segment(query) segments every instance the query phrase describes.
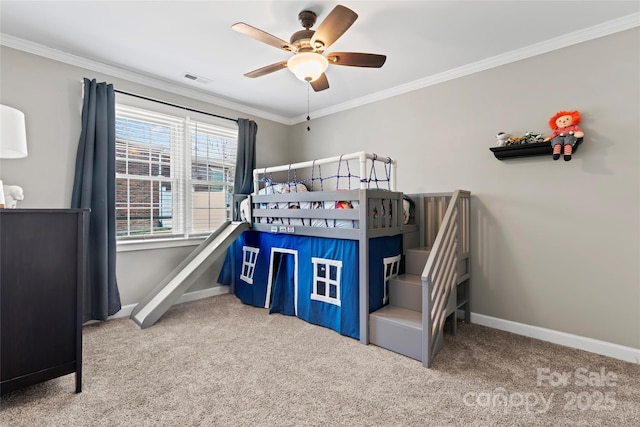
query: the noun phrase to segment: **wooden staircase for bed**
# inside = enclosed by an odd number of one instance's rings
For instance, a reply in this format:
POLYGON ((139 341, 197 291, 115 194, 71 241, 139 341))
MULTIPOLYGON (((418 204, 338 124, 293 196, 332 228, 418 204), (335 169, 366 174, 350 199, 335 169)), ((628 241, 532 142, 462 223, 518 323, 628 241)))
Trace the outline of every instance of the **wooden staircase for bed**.
POLYGON ((415 195, 418 237, 404 239, 418 245, 405 249, 405 273, 391 278, 389 282, 389 304, 369 315, 369 339, 371 343, 421 361, 425 367, 430 367, 434 357, 442 346, 445 323, 449 324, 451 332, 455 334, 459 313, 465 322, 470 322, 469 292, 470 272, 469 212, 470 204, 470 192, 456 189, 455 193, 415 195))

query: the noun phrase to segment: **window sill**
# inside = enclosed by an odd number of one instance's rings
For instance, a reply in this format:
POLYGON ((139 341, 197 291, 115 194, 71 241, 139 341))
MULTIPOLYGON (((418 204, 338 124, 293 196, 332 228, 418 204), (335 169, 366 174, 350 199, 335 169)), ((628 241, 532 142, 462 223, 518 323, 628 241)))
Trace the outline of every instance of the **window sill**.
POLYGON ((201 242, 205 240, 207 236, 197 236, 199 237, 162 239, 137 240, 133 241, 117 241, 117 252, 124 252, 146 250, 162 249, 178 247, 193 246, 198 246, 201 242))

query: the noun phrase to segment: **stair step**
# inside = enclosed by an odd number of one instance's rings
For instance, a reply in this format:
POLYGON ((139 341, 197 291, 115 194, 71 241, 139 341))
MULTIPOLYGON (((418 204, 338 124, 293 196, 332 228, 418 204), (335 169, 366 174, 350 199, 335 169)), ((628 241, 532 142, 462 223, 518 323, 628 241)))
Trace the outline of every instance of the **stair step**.
POLYGON ((369 315, 369 341, 378 346, 412 358, 418 360, 422 361, 422 316, 420 312, 392 305, 387 305, 369 315))
POLYGON ((405 250, 405 270, 407 274, 421 275, 423 271, 427 261, 430 251, 427 247, 422 247, 418 248, 413 248, 405 250))
POLYGON ((422 312, 422 281, 421 276, 413 274, 403 274, 389 280, 389 300, 390 304, 396 306, 419 312, 422 312))
POLYGON ((460 275, 457 280, 457 284, 460 284, 467 280, 469 280, 470 276, 468 273, 466 273, 461 275, 460 275))

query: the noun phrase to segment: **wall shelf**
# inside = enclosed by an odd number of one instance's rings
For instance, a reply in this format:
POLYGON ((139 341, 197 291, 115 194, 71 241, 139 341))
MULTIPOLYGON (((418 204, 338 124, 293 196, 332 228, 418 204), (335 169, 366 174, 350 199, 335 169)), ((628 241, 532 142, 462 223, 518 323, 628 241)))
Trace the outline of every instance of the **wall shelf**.
MULTIPOLYGON (((510 158, 519 157, 550 155, 552 154, 552 148, 550 142, 540 142, 538 143, 532 143, 500 147, 491 147, 490 149, 497 159, 501 160, 510 158)), ((573 153, 577 152, 577 150, 583 139, 579 139, 573 148, 573 153)))

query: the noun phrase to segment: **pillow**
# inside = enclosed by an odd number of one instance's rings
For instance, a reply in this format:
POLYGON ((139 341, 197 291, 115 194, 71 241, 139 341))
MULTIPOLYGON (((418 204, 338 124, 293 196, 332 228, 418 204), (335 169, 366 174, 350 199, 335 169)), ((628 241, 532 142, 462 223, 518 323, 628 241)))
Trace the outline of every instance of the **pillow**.
POLYGON ((300 183, 281 183, 273 184, 267 183, 264 188, 260 189, 257 193, 261 195, 276 194, 280 194, 294 192, 307 192, 308 190, 304 184, 300 183))
POLYGON ((406 225, 408 223, 410 215, 410 202, 407 200, 403 200, 403 212, 402 223, 406 225))

